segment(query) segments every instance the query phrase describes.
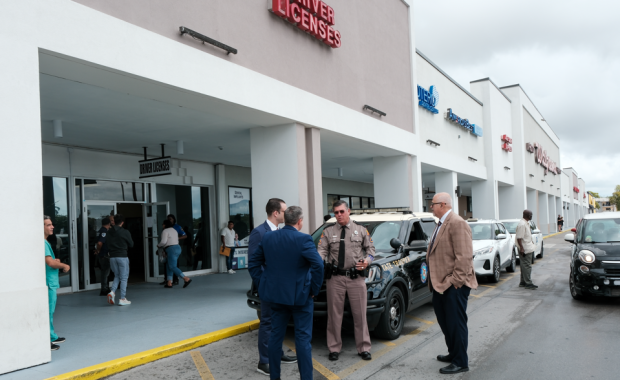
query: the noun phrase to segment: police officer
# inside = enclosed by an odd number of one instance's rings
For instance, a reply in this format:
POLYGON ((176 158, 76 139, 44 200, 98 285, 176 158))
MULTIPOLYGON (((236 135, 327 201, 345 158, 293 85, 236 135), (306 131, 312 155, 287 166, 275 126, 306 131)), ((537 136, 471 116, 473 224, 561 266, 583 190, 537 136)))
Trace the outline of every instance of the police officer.
POLYGON ((319 254, 326 263, 327 271, 333 268, 331 278, 327 274, 327 298, 328 314, 327 343, 329 351, 329 360, 337 360, 342 346, 341 329, 346 294, 348 294, 352 314, 354 321, 354 333, 358 354, 365 360, 371 360, 370 348, 371 344, 366 316, 367 302, 367 290, 363 273, 366 268, 374 258, 375 248, 371 238, 366 228, 350 219, 350 212, 347 202, 340 200, 333 203, 333 210, 337 223, 327 226, 322 233, 318 249, 319 254))

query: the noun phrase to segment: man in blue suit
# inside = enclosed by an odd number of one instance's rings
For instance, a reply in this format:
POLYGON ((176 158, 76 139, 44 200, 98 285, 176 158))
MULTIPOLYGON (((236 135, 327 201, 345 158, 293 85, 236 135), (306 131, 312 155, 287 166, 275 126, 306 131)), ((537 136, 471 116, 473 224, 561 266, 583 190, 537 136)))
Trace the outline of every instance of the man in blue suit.
MULTIPOLYGON (((248 256, 251 261, 256 251, 264 236, 267 232, 278 230, 278 225, 284 223, 284 212, 287 207, 286 203, 281 199, 277 198, 273 198, 268 201, 266 206, 267 220, 261 225, 253 229, 250 235, 248 251, 248 256)), ((262 374, 269 376, 269 361, 268 344, 272 328, 272 312, 269 303, 262 300, 261 305, 261 313, 258 338, 259 361, 257 371, 262 374)), ((282 352, 281 359, 281 363, 292 364, 298 362, 295 356, 287 356, 282 352)), ((255 284, 258 289, 258 283, 255 284)))
POLYGON ((295 327, 295 344, 298 357, 298 365, 302 380, 313 379, 313 370, 311 348, 313 312, 314 308, 313 298, 318 295, 323 281, 323 262, 310 235, 299 232, 303 225, 303 210, 297 206, 290 206, 284 213, 285 226, 282 230, 266 233, 254 254, 249 260, 249 271, 258 288, 261 302, 269 302, 272 312, 272 330, 268 346, 269 350, 270 379, 280 379, 281 349, 288 322, 292 315, 295 327))

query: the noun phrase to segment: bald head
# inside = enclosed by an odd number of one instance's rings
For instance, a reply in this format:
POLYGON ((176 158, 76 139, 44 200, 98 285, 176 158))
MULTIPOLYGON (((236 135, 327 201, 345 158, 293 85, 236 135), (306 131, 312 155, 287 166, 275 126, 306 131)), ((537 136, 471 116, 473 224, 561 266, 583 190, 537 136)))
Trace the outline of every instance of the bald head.
POLYGON ((435 217, 440 218, 447 212, 452 209, 452 200, 449 194, 444 192, 445 193, 437 193, 433 198, 431 206, 431 209, 435 217))
POLYGON ((443 193, 439 193, 434 196, 433 201, 436 202, 440 202, 445 203, 450 209, 452 206, 452 200, 449 194, 444 192, 443 193), (437 199, 436 201, 434 200, 437 199))

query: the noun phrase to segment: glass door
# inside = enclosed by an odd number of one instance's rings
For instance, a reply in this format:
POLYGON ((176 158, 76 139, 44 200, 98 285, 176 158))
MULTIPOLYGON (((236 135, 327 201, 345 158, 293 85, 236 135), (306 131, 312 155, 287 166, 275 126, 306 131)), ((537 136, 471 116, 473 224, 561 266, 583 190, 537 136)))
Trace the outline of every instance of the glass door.
MULTIPOLYGON (((102 226, 102 220, 106 217, 110 217, 116 214, 116 204, 112 202, 96 202, 86 201, 84 206, 83 229, 85 232, 83 240, 83 259, 79 274, 80 278, 80 282, 84 284, 84 290, 91 290, 100 288, 102 281, 110 281, 110 278, 106 279, 102 279, 102 273, 96 256, 94 253, 99 236, 99 231, 102 226)), ((112 279, 113 274, 109 273, 112 279)))
POLYGON ((159 264, 159 258, 157 254, 157 246, 163 222, 170 213, 169 202, 158 202, 154 203, 142 204, 144 236, 145 264, 145 277, 147 282, 156 282, 161 280, 164 275, 164 266, 159 264))

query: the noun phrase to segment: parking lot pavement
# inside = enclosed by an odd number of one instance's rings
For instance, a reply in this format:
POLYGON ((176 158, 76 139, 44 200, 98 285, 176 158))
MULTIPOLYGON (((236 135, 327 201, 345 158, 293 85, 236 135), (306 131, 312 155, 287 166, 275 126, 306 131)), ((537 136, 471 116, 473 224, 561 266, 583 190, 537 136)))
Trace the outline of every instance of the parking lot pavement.
MULTIPOLYGON (((587 303, 573 301, 568 291, 568 258, 570 245, 560 236, 545 239, 545 257, 535 261, 532 280, 541 287, 535 291, 519 288, 519 270, 514 273, 503 272, 499 284, 480 281, 479 290, 472 291, 468 307, 470 340, 469 345, 470 372, 451 376, 458 379, 537 378, 572 378, 589 375, 590 367, 605 363, 611 368, 610 362, 592 353, 585 354, 591 362, 573 361, 562 354, 579 352, 578 348, 567 348, 567 342, 578 343, 580 338, 587 341, 588 333, 597 338, 596 344, 613 352, 620 331, 617 327, 618 305, 617 300, 605 300, 587 303), (614 339, 594 326, 582 324, 596 320, 613 331, 614 339), (583 325, 578 332, 572 330, 583 325)), ((443 335, 438 327, 432 307, 425 305, 408 313, 401 337, 393 342, 373 338, 372 361, 362 361, 357 354, 352 333, 343 332, 343 350, 338 361, 332 362, 328 360, 324 325, 315 324, 313 340, 314 379, 424 379, 447 378, 437 372, 444 364, 434 358, 439 354, 447 354, 443 335)), ((166 358, 110 377, 115 380, 130 379, 269 379, 257 372, 257 330, 205 346, 193 351, 166 358)), ((282 365, 282 379, 299 379, 299 373, 295 365, 282 365)), ((294 348, 294 333, 290 328, 285 343, 285 352, 294 348)), ((596 374, 606 373, 613 378, 611 369, 596 374)))

